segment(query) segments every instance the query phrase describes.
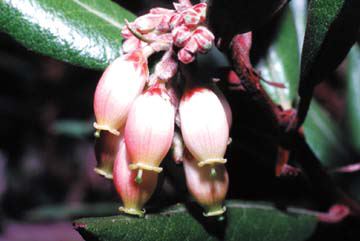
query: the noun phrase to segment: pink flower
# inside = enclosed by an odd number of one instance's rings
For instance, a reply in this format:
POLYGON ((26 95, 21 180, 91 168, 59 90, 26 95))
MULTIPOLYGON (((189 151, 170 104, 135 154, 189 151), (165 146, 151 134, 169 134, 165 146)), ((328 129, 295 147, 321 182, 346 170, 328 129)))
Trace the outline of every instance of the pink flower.
POLYGON ((212 85, 197 86, 187 89, 181 99, 179 109, 182 135, 186 146, 195 159, 199 161, 198 166, 213 165, 217 163, 224 163, 227 161, 224 157, 229 139, 229 117, 226 108, 213 89, 212 85))
POLYGON ((97 86, 94 97, 94 110, 96 119, 96 123, 94 123, 94 127, 98 130, 105 130, 119 136, 119 130, 124 124, 129 110, 135 98, 141 93, 148 78, 149 74, 147 63, 147 60, 144 56, 141 51, 135 51, 131 53, 121 56, 108 66, 101 78, 97 86))
POLYGON ((117 154, 120 141, 123 138, 119 135, 113 135, 112 133, 105 131, 101 131, 100 136, 96 138, 95 143, 95 154, 97 162, 97 167, 93 170, 100 175, 106 177, 104 178, 112 179, 113 177, 113 165, 117 154))
POLYGON ((205 27, 201 26, 197 28, 196 29, 193 33, 193 37, 195 40, 198 47, 200 53, 205 53, 211 49, 213 42, 215 38, 211 31, 210 31, 205 27))
POLYGON ((145 212, 143 209, 144 204, 149 200, 153 193, 156 187, 158 177, 157 173, 151 172, 145 172, 142 176, 143 182, 140 184, 135 181, 138 172, 129 169, 130 160, 124 140, 119 143, 119 151, 116 158, 114 165, 113 175, 113 179, 115 187, 122 200, 124 206, 119 208, 120 211, 133 215, 143 216, 145 212))
POLYGON ((211 167, 207 166, 202 168, 197 165, 197 161, 190 156, 188 156, 183 162, 185 173, 187 188, 191 194, 195 199, 206 211, 203 216, 214 216, 223 214, 227 209, 221 205, 225 199, 228 190, 229 180, 228 174, 224 165, 223 164, 215 166, 216 175, 214 176, 210 175, 210 171, 211 167))
POLYGON ((161 162, 169 150, 171 145, 174 132, 174 127, 175 109, 173 105, 170 101, 170 98, 164 87, 155 86, 150 88, 137 98, 130 111, 125 128, 125 140, 129 154, 133 163, 130 167, 133 169, 146 170, 158 172, 162 170, 159 166, 161 162))
POLYGON ((229 131, 232 125, 232 111, 229 103, 226 98, 222 92, 216 85, 217 84, 213 84, 212 86, 211 84, 211 89, 212 89, 219 99, 220 100, 225 112, 228 125, 229 131))
POLYGON ((154 30, 162 21, 162 15, 160 14, 154 14, 148 13, 150 14, 146 14, 139 17, 134 21, 134 23, 136 30, 143 34, 146 33, 148 33, 154 30))
POLYGON ((188 64, 194 61, 195 59, 195 55, 191 53, 185 49, 184 48, 182 49, 178 52, 177 56, 179 60, 180 61, 185 64, 188 64))

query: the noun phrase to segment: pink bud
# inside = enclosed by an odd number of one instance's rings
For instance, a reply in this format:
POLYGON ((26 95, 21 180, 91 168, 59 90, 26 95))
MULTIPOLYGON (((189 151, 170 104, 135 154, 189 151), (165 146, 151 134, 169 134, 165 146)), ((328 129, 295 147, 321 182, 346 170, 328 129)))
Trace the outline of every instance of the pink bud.
POLYGON ((190 53, 194 54, 198 51, 199 47, 196 41, 192 36, 189 40, 190 41, 187 41, 184 47, 184 49, 190 53))
POLYGON ((229 138, 229 121, 223 104, 216 93, 212 89, 211 85, 205 86, 197 86, 187 89, 181 99, 179 109, 182 135, 186 146, 195 159, 199 161, 198 166, 211 165, 218 163, 223 163, 227 162, 224 158, 229 138))
POLYGON ((162 22, 163 16, 162 14, 156 14, 148 13, 150 14, 143 15, 137 18, 134 22, 135 27, 138 32, 145 34, 143 33, 148 33, 152 31, 162 22))
POLYGON ((211 49, 215 36, 205 27, 200 26, 194 31, 193 36, 198 46, 199 50, 199 52, 204 53, 205 53, 211 49))
POLYGON ((180 26, 175 28, 174 28, 172 32, 173 40, 175 45, 179 47, 183 47, 191 36, 192 34, 192 32, 185 26, 180 26))
POLYGON ((200 22, 201 17, 194 9, 190 8, 186 10, 181 14, 184 16, 184 22, 185 26, 190 27, 188 28, 193 28, 197 26, 200 22))
POLYGON ((179 12, 185 11, 185 10, 189 8, 190 7, 186 4, 181 2, 177 3, 178 2, 173 2, 173 5, 176 11, 179 12))
POLYGON ((118 130, 124 125, 128 112, 135 98, 141 93, 148 78, 149 74, 147 63, 147 60, 144 56, 141 51, 136 51, 118 58, 108 66, 101 78, 97 86, 94 97, 94 110, 96 119, 96 123, 94 123, 94 127, 99 130, 106 130, 116 135, 120 134, 118 130))
POLYGON ((207 4, 205 3, 201 3, 197 4, 192 7, 195 12, 197 12, 197 13, 200 17, 200 21, 201 23, 205 21, 206 20, 206 16, 207 4))
POLYGON ((161 162, 169 150, 170 148, 174 132, 174 127, 175 109, 173 105, 170 101, 170 98, 165 89, 165 88, 158 86, 153 86, 146 91, 136 99, 130 111, 125 128, 125 141, 133 164, 131 166, 132 169, 146 170, 159 172, 163 169, 159 167, 161 162))
POLYGON ((143 216, 145 211, 142 209, 144 205, 150 198, 156 188, 158 176, 157 173, 151 172, 144 172, 142 176, 143 182, 140 184, 135 181, 137 174, 137 172, 129 169, 130 160, 125 143, 125 142, 121 140, 118 153, 114 164, 113 179, 115 187, 123 202, 123 207, 118 208, 121 211, 133 215, 143 216))
POLYGON ((173 14, 170 19, 169 24, 170 28, 172 28, 172 29, 176 27, 181 25, 183 22, 183 16, 180 14, 173 14))
POLYGON ((124 41, 122 45, 122 49, 124 53, 129 53, 138 49, 141 48, 141 42, 143 42, 134 36, 132 36, 130 37, 124 41))
MULTIPOLYGON (((129 26, 124 25, 121 30, 121 35, 126 39, 127 39, 133 36, 133 35, 130 31, 128 27, 129 26)), ((130 25, 132 25, 131 22, 130 25)))
POLYGON ((120 141, 122 138, 120 135, 118 136, 106 131, 101 131, 100 136, 96 138, 95 143, 95 154, 97 162, 97 167, 93 170, 100 175, 106 177, 104 178, 112 179, 113 177, 113 165, 117 154, 120 141))
POLYGON ((184 48, 182 49, 178 52, 177 56, 179 60, 180 61, 185 64, 188 64, 194 61, 195 59, 195 55, 189 52, 185 49, 184 48))
POLYGON ((160 7, 156 7, 158 8, 154 8, 150 9, 149 13, 154 14, 158 14, 171 15, 175 13, 175 11, 171 9, 162 8, 160 7))
POLYGON ((187 186, 189 191, 195 199, 206 211, 203 216, 214 216, 223 214, 227 209, 221 205, 225 199, 228 189, 229 181, 228 174, 224 165, 223 164, 212 167, 208 166, 202 168, 198 166, 196 160, 190 157, 191 158, 185 158, 183 162, 184 166, 186 181, 187 186), (210 175, 210 169, 215 169, 216 175, 210 175))

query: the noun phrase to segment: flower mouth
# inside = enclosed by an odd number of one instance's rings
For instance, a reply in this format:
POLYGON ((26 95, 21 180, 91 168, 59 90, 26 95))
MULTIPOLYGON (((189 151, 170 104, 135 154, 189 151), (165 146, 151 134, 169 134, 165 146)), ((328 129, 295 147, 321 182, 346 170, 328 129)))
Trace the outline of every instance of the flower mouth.
POLYGON ((201 167, 205 166, 206 165, 222 164, 225 164, 227 161, 227 159, 221 158, 210 158, 208 159, 207 159, 203 161, 198 162, 198 166, 201 167))
POLYGON ((112 171, 109 166, 108 170, 105 168, 97 167, 93 169, 95 170, 94 171, 101 176, 105 177, 107 179, 113 179, 113 176, 112 171))
POLYGON ((145 213, 145 209, 139 210, 141 209, 135 208, 128 208, 121 206, 123 207, 119 207, 119 211, 127 214, 140 217, 144 217, 145 213))
POLYGON ((119 134, 121 133, 117 130, 112 128, 107 125, 102 125, 95 122, 94 121, 93 125, 96 130, 99 130, 108 131, 113 134, 117 136, 121 135, 119 134))
POLYGON ((226 211, 227 210, 225 206, 220 205, 216 205, 216 206, 209 208, 207 212, 202 214, 206 217, 208 217, 219 216, 225 213, 226 211))
POLYGON ((134 164, 130 164, 129 167, 130 170, 135 170, 140 169, 144 170, 151 171, 158 173, 160 173, 163 169, 164 168, 159 167, 146 164, 142 163, 132 163, 134 164))

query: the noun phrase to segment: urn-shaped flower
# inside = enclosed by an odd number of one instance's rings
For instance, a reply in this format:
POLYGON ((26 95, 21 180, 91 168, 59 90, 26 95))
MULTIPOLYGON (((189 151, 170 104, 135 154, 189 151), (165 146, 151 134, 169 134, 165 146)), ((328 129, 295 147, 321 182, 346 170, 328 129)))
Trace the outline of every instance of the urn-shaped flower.
POLYGON ((169 150, 171 146, 174 130, 175 109, 165 88, 161 86, 152 86, 136 99, 129 113, 125 128, 125 140, 129 154, 131 158, 132 164, 129 168, 159 172, 161 171, 159 165, 169 150))
POLYGON ((207 211, 203 214, 206 216, 214 216, 223 214, 227 210, 223 205, 228 189, 229 181, 228 174, 224 164, 217 165, 214 167, 216 171, 217 175, 215 176, 210 175, 211 166, 199 167, 196 160, 192 158, 185 158, 183 162, 185 173, 187 187, 189 191, 197 202, 207 211))
POLYGON ((212 90, 211 85, 207 86, 197 86, 187 89, 181 99, 179 109, 181 125, 181 130, 186 147, 198 162, 198 166, 211 165, 218 163, 225 163, 226 161, 224 157, 229 139, 229 128, 231 124, 226 108, 216 93, 212 90))
POLYGON ((97 162, 97 167, 93 170, 100 175, 106 178, 111 179, 113 178, 113 165, 118 152, 120 140, 123 138, 119 135, 115 135, 109 132, 105 131, 101 131, 95 141, 95 154, 97 162))
POLYGON ((117 155, 116 159, 114 163, 113 175, 113 179, 115 187, 123 202, 123 206, 118 209, 121 211, 130 214, 134 215, 143 216, 145 211, 143 209, 144 204, 149 200, 154 191, 156 187, 158 178, 158 174, 154 172, 147 172, 143 173, 142 178, 143 182, 139 183, 135 181, 137 174, 137 172, 129 168, 130 158, 127 151, 125 142, 122 140, 119 145, 119 151, 117 155))
POLYGON ((119 136, 119 130, 124 124, 130 108, 135 98, 141 93, 148 78, 149 73, 147 63, 147 59, 141 51, 135 51, 118 58, 109 65, 103 74, 97 86, 94 97, 94 110, 96 119, 96 123, 94 123, 94 127, 99 130, 105 130, 119 136))

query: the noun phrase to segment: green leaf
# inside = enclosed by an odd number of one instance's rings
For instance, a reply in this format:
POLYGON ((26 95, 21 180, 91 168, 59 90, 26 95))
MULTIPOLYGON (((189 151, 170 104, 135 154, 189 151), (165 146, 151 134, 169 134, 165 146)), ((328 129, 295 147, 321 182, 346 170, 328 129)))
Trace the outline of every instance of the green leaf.
POLYGON ((294 18, 292 12, 287 6, 279 20, 278 30, 268 51, 264 61, 259 67, 261 73, 265 79, 276 82, 283 83, 287 88, 281 89, 262 82, 264 88, 273 100, 276 103, 281 105, 285 109, 290 109, 296 100, 297 96, 297 92, 299 71, 299 51, 297 37, 297 33, 294 18))
POLYGON ((310 107, 309 113, 307 118, 304 124, 304 131, 307 142, 317 157, 321 161, 323 165, 329 168, 340 167, 338 166, 344 165, 350 162, 348 154, 349 153, 345 144, 339 127, 332 119, 326 111, 315 101, 313 101, 310 107))
POLYGON ((301 61, 301 68, 299 94, 303 100, 300 100, 301 109, 299 110, 300 122, 304 119, 309 106, 313 90, 316 84, 320 82, 324 77, 335 69, 342 61, 356 40, 360 25, 359 11, 360 7, 360 1, 356 0, 311 0, 309 4, 306 30, 301 61))
POLYGON ((75 138, 83 138, 88 136, 95 131, 92 125, 92 122, 87 121, 75 120, 59 120, 54 123, 54 124, 51 129, 54 134, 67 136, 75 138))
POLYGON ((277 210, 273 207, 268 205, 238 202, 228 202, 227 207, 228 207, 226 220, 221 221, 203 217, 200 212, 194 212, 192 216, 184 206, 180 204, 158 214, 151 214, 142 219, 125 216, 117 216, 97 218, 87 218, 76 220, 74 226, 87 241, 93 240, 110 241, 133 240, 141 240, 145 241, 156 240, 169 240, 173 241, 180 240, 240 240, 244 241, 248 240, 285 241, 291 240, 293 241, 308 240, 317 225, 317 219, 307 211, 292 210, 287 213, 277 210))
POLYGON ((306 9, 307 5, 307 1, 301 0, 293 0, 291 1, 290 1, 289 5, 292 10, 292 12, 294 16, 295 23, 298 37, 299 51, 302 49, 305 32, 306 17, 307 15, 306 9))
POLYGON ((118 5, 109 0, 68 0, 64 1, 54 0, 0 0, 0 30, 7 33, 29 49, 60 60, 85 67, 95 69, 103 69, 113 60, 120 55, 120 50, 122 39, 120 32, 124 23, 124 19, 133 20, 135 16, 118 5))
POLYGON ((346 74, 347 79, 346 98, 346 107, 347 112, 346 114, 347 118, 346 118, 349 129, 349 137, 353 145, 360 154, 360 49, 359 45, 355 45, 350 52, 348 59, 348 64, 346 74))
POLYGON ((67 220, 87 216, 92 216, 113 215, 118 212, 117 206, 119 205, 116 203, 96 203, 88 204, 80 203, 78 204, 55 205, 41 206, 33 209, 26 213, 25 218, 27 221, 36 222, 52 221, 67 220))

